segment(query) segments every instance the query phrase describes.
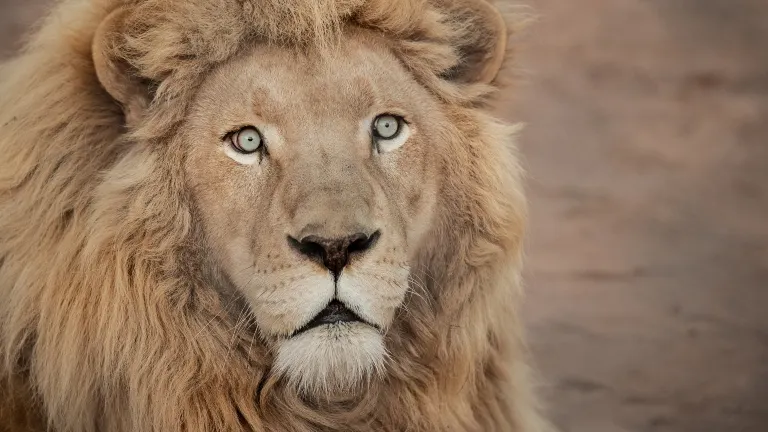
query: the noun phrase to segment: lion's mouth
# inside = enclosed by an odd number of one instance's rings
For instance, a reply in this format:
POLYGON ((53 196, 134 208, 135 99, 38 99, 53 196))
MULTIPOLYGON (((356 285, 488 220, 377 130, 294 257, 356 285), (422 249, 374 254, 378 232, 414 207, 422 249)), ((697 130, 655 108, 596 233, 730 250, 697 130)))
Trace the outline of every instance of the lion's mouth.
POLYGON ((300 328, 291 335, 292 337, 317 327, 324 325, 343 323, 359 322, 377 327, 365 321, 343 303, 338 300, 334 299, 309 322, 300 328))

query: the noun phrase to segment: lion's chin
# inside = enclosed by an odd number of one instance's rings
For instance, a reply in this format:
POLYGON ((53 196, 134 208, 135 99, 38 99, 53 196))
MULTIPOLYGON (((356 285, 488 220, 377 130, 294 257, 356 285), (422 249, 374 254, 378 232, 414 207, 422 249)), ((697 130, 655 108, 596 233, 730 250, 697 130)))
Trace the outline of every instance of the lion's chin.
POLYGON ((317 395, 330 395, 347 392, 353 390, 376 374, 382 374, 387 356, 382 335, 373 327, 363 323, 362 322, 326 324, 301 333, 279 343, 275 363, 275 371, 283 376, 294 386, 303 393, 317 395))

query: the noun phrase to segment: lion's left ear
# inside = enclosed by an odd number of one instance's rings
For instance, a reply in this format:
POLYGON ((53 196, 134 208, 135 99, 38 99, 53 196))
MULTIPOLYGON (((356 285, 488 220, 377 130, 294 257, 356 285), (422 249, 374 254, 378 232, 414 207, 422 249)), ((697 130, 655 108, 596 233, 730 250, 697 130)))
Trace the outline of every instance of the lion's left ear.
POLYGON ((92 44, 92 55, 96 74, 100 83, 110 96, 122 106, 125 118, 126 124, 130 125, 135 123, 145 112, 149 102, 149 91, 147 85, 125 59, 122 35, 124 21, 127 14, 126 9, 120 8, 109 14, 101 23, 96 30, 92 44))
POLYGON ((487 0, 454 0, 453 19, 459 22, 462 30, 460 39, 456 43, 462 61, 449 72, 447 78, 463 82, 490 84, 495 80, 503 64, 507 51, 508 30, 505 20, 499 10, 487 0))

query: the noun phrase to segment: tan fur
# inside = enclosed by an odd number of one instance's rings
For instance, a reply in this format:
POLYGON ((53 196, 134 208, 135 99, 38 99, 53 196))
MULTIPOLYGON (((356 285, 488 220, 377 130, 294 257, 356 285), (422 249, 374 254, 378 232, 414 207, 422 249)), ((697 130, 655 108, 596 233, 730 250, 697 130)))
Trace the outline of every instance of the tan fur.
POLYGON ((0 430, 111 431, 431 431, 435 430, 537 432, 548 430, 532 399, 519 318, 521 250, 526 214, 520 171, 511 142, 515 129, 493 119, 483 110, 504 50, 495 14, 471 0, 67 0, 57 7, 23 52, 0 71, 0 353, 0 430), (344 288, 361 313, 381 327, 380 334, 369 327, 285 338, 310 316, 328 276, 292 253, 284 238, 310 228, 335 235, 357 224, 382 229, 380 244, 348 266, 344 288), (366 110, 401 110, 412 122, 411 136, 401 148, 374 161, 359 126, 366 110), (242 165, 228 158, 219 136, 243 122, 269 124, 269 156, 262 164, 242 165), (300 363, 303 354, 332 361, 327 364, 300 363))

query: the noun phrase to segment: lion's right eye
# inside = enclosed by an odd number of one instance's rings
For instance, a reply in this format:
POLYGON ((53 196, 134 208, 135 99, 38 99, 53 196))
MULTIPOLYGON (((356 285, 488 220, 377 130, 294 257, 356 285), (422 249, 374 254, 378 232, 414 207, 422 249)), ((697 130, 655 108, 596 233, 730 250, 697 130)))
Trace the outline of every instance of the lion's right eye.
POLYGON ((252 126, 248 126, 228 135, 227 139, 231 147, 238 152, 244 154, 252 154, 262 149, 263 139, 259 130, 252 126))

